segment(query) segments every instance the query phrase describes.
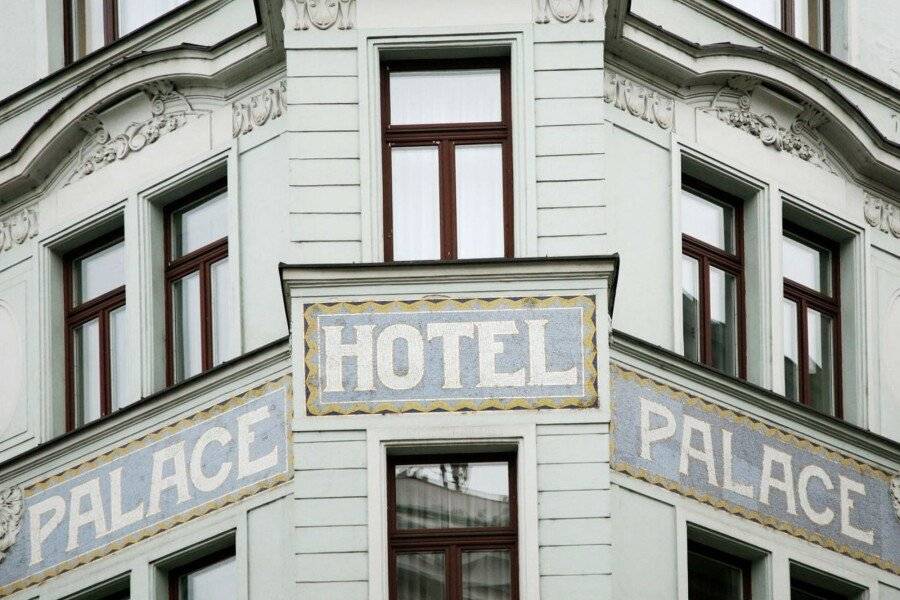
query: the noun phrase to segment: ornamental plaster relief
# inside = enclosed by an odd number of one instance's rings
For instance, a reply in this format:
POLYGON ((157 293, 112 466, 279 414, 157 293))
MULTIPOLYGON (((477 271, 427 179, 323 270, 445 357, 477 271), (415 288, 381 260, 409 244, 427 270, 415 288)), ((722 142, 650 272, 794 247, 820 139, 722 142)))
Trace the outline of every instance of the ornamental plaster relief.
POLYGON ((81 127, 88 133, 88 137, 79 150, 76 159, 76 166, 68 178, 67 183, 79 180, 112 163, 121 160, 155 142, 161 137, 185 125, 189 119, 201 116, 205 111, 195 110, 188 99, 177 90, 173 81, 161 80, 142 85, 142 89, 149 103, 149 111, 151 116, 147 119, 129 124, 118 134, 111 133, 98 114, 90 113, 81 119, 81 127))
MULTIPOLYGON (((699 110, 715 114, 724 123, 758 138, 762 144, 777 151, 792 155, 834 174, 838 173, 824 143, 817 130, 829 120, 822 112, 808 104, 797 105, 792 117, 786 123, 767 110, 775 93, 764 89, 756 79, 742 76, 730 79, 713 97, 709 105, 699 110), (756 95, 768 96, 758 103, 756 95), (763 109, 757 108, 757 104, 765 105, 763 109)), ((785 118, 788 111, 780 111, 779 117, 785 118)))
POLYGON ((292 21, 294 30, 308 30, 310 25, 320 30, 328 30, 336 24, 338 29, 343 30, 353 29, 354 24, 353 20, 355 0, 286 0, 283 7, 285 22, 292 21), (293 19, 288 19, 288 5, 292 6, 293 19))
POLYGON ((603 99, 607 103, 622 111, 626 112, 647 122, 652 123, 665 130, 673 128, 674 116, 674 104, 673 100, 662 95, 621 75, 607 71, 604 82, 605 86, 603 99))
POLYGON ((23 245, 29 239, 35 237, 38 233, 38 215, 36 207, 27 207, 0 221, 0 252, 10 250, 15 246, 23 245))
POLYGON ((866 194, 864 209, 864 215, 867 223, 872 227, 880 230, 885 233, 889 233, 900 240, 900 210, 896 206, 889 202, 880 198, 866 194))
POLYGON ((23 510, 22 491, 20 487, 13 487, 0 491, 0 563, 6 556, 6 552, 15 542, 20 529, 23 510))
POLYGON ((579 22, 585 23, 594 21, 593 9, 593 0, 537 0, 535 23, 542 24, 546 24, 554 20, 561 23, 569 23, 577 18, 579 22))
POLYGON ((893 507, 898 520, 900 520, 900 473, 899 475, 894 476, 891 482, 891 498, 893 507))
POLYGON ((257 127, 262 126, 269 121, 281 117, 286 110, 286 80, 282 80, 278 84, 260 91, 241 102, 234 102, 233 107, 233 137, 248 133, 257 127))

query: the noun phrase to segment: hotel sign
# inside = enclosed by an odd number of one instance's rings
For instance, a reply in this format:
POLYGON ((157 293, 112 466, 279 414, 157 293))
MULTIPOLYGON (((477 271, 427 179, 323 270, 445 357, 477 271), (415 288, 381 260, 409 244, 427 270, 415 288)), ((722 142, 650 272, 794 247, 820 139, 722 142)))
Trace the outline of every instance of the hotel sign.
POLYGON ((0 555, 0 597, 20 590, 265 489, 289 478, 288 429, 290 405, 287 377, 220 404, 112 450, 96 458, 25 488, 0 493, 0 540, 13 541, 0 555))
POLYGON ((612 431, 611 468, 898 574, 900 574, 900 515, 892 503, 892 473, 823 447, 802 437, 668 387, 614 366, 611 373, 612 431))
POLYGON ((313 415, 418 411, 442 411, 523 408, 591 407, 597 405, 595 301, 589 296, 561 297, 544 297, 317 303, 304 308, 304 326, 307 411, 313 415))

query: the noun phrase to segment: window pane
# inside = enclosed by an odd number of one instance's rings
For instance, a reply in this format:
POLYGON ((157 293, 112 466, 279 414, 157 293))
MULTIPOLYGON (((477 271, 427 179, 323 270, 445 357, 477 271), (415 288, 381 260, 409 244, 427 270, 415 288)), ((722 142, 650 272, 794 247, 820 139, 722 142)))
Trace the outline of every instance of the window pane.
POLYGON ((699 262, 693 258, 682 255, 682 280, 683 294, 682 298, 683 320, 684 352, 686 358, 695 361, 700 361, 700 303, 699 280, 699 262))
POLYGON ((737 285, 736 278, 732 275, 715 268, 710 268, 710 329, 712 354, 710 358, 712 366, 730 375, 738 375, 738 322, 737 299, 737 285))
POLYGON ((172 213, 172 257, 177 258, 190 253, 211 243, 227 237, 227 194, 223 192, 213 197, 190 204, 172 213))
POLYGON ((227 258, 210 265, 212 296, 212 306, 213 364, 216 365, 235 356, 232 331, 235 322, 231 302, 232 296, 229 262, 227 258))
POLYGON ((69 0, 71 9, 72 21, 72 56, 76 59, 105 46, 105 36, 103 16, 103 8, 104 0, 69 0))
POLYGON ((391 72, 389 76, 390 86, 390 117, 392 125, 442 123, 498 122, 501 118, 501 86, 499 69, 468 69, 459 70, 391 72))
POLYGON ((713 246, 731 253, 735 253, 734 234, 734 209, 727 205, 716 203, 696 195, 684 189, 682 195, 681 211, 682 229, 683 233, 713 246))
POLYGON ((394 261, 440 259, 439 184, 438 149, 434 146, 420 147, 396 147, 391 149, 392 190, 393 256, 394 261))
POLYGON ((124 242, 119 242, 111 246, 75 260, 72 267, 73 279, 73 304, 78 305, 101 295, 125 285, 124 259, 124 242))
POLYGON ((502 257, 505 253, 504 225, 502 145, 498 144, 484 145, 459 145, 455 148, 457 235, 457 258, 477 258, 502 257))
POLYGON ((799 400, 800 394, 799 387, 800 383, 799 362, 799 326, 796 303, 784 298, 783 303, 783 336, 785 383, 785 397, 791 400, 799 400))
POLYGON ((829 254, 827 250, 821 249, 783 235, 783 269, 784 277, 794 282, 823 293, 830 294, 829 259, 829 254))
POLYGON ((443 552, 423 552, 419 553, 405 553, 396 555, 397 600, 443 600, 446 580, 444 566, 445 561, 443 552))
POLYGON ((508 466, 506 462, 490 463, 425 464, 395 466, 397 528, 402 529, 508 526, 510 522, 508 466))
POLYGON ((195 272, 187 276, 175 281, 172 286, 172 293, 174 370, 175 380, 180 381, 201 372, 202 368, 200 293, 199 273, 195 272))
POLYGON ((237 582, 235 557, 232 556, 208 566, 191 572, 182 576, 180 580, 180 600, 223 600, 229 598, 235 598, 237 594, 236 590, 237 582))
POLYGON ((780 27, 781 23, 781 11, 780 13, 781 0, 726 0, 727 3, 773 26, 780 27))
POLYGON ((689 600, 741 600, 745 599, 743 585, 743 572, 739 567, 707 556, 693 551, 688 551, 688 558, 689 600))
POLYGON ((97 419, 101 416, 100 393, 100 361, 99 338, 99 321, 94 319, 75 328, 73 332, 73 370, 75 421, 75 427, 80 426, 97 419))
POLYGON ((118 35, 123 36, 188 1, 189 0, 118 0, 118 35))
POLYGON ((110 372, 111 384, 111 409, 115 410, 129 404, 131 399, 128 393, 128 378, 127 367, 128 363, 127 318, 126 307, 122 306, 109 313, 110 372))
POLYGON ((830 415, 834 415, 834 372, 832 319, 814 310, 808 310, 807 317, 807 328, 810 380, 810 397, 814 408, 830 415))
POLYGON ((462 552, 462 600, 508 600, 512 598, 510 554, 508 550, 489 550, 491 551, 462 552))

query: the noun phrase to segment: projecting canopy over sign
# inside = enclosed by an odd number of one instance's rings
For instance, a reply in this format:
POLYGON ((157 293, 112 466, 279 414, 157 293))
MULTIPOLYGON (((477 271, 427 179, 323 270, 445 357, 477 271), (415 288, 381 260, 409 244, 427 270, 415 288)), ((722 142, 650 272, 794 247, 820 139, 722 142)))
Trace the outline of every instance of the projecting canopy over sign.
MULTIPOLYGON (((288 479, 290 473, 287 434, 289 407, 286 378, 214 406, 180 422, 126 444, 92 460, 16 492, 15 518, 0 524, 0 535, 11 523, 19 527, 13 533, 15 541, 0 562, 0 596, 20 590, 218 508, 288 479)), ((0 506, 0 517, 8 517, 9 506, 0 506)))
POLYGON ((891 474, 797 436, 613 366, 611 377, 612 421, 613 425, 611 465, 614 469, 891 571, 900 574, 900 521, 891 500, 891 474))
POLYGON ((321 303, 306 305, 304 312, 307 409, 313 415, 388 412, 479 409, 586 407, 597 405, 595 303, 590 296, 548 297, 321 303))

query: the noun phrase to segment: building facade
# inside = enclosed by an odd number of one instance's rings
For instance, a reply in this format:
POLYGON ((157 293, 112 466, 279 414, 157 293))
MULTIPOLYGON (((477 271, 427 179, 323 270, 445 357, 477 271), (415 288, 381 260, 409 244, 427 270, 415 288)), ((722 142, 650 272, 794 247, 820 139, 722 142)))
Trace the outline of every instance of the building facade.
POLYGON ((900 12, 891 0, 152 0, 2 0, 0 74, 0 389, 0 596, 21 600, 366 598, 371 599, 807 599, 900 600, 900 40, 900 12))

